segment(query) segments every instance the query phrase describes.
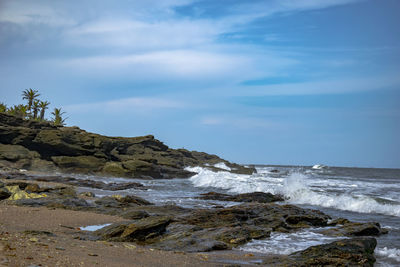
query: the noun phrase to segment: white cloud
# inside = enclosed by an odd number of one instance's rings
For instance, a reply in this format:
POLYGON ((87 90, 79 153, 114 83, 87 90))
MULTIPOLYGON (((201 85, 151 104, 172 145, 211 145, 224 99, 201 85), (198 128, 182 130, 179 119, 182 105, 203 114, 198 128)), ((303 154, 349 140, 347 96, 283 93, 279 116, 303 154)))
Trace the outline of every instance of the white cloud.
POLYGON ((43 24, 55 26, 57 27, 62 26, 73 26, 76 22, 73 18, 64 13, 62 9, 57 9, 52 6, 47 4, 43 1, 14 1, 6 0, 1 4, 0 13, 0 22, 9 22, 22 25, 37 24, 43 24))
POLYGON ((152 50, 153 49, 172 49, 197 46, 212 43, 217 36, 226 31, 222 26, 214 25, 211 21, 203 20, 168 20, 153 22, 142 21, 133 19, 100 19, 74 27, 65 32, 64 38, 66 42, 86 47, 98 47, 107 46, 124 47, 130 49, 152 50))
POLYGON ((186 50, 173 50, 171 51, 161 51, 137 54, 118 56, 101 56, 78 58, 60 62, 61 65, 72 70, 97 75, 117 76, 121 75, 125 77, 130 76, 134 80, 139 80, 152 78, 157 80, 165 80, 178 78, 182 80, 203 78, 205 77, 223 79, 234 74, 240 75, 242 78, 241 72, 247 73, 253 69, 251 57, 231 54, 223 54, 204 51, 186 50))
POLYGON ((134 97, 130 98, 126 98, 107 101, 90 103, 79 104, 69 105, 64 108, 69 113, 97 112, 101 111, 108 113, 120 113, 122 114, 140 112, 138 113, 166 109, 177 109, 184 108, 185 104, 181 102, 174 100, 165 98, 153 97, 134 97))
POLYGON ((238 87, 235 90, 238 95, 254 96, 271 95, 300 95, 323 94, 336 94, 357 92, 386 89, 400 86, 400 76, 396 74, 378 75, 366 78, 356 78, 336 80, 319 81, 284 84, 280 84, 257 86, 238 87))

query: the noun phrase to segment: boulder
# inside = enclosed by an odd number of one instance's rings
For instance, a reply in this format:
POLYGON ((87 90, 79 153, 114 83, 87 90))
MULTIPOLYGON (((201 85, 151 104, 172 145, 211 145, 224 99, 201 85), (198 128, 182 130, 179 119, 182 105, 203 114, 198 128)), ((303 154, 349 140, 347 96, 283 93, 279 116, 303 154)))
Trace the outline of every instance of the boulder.
POLYGON ((144 242, 149 239, 151 239, 163 234, 165 231, 167 226, 171 223, 172 219, 170 217, 162 216, 151 216, 139 220, 125 223, 119 223, 110 225, 94 232, 104 240, 114 241, 131 242, 131 241, 144 242))
POLYGON ((366 238, 362 239, 356 238, 348 239, 338 241, 323 245, 314 246, 302 251, 291 254, 289 257, 296 262, 297 266, 373 266, 376 260, 374 256, 374 250, 377 244, 376 238, 366 238))
POLYGON ((387 234, 388 230, 381 227, 379 223, 375 222, 360 223, 356 222, 352 222, 346 219, 339 219, 329 224, 332 226, 336 226, 329 229, 324 230, 322 233, 329 235, 340 236, 379 236, 383 234, 387 234), (335 223, 339 221, 341 223, 335 223))
POLYGON ((121 214, 120 216, 127 219, 133 220, 137 220, 151 216, 145 211, 143 210, 130 210, 132 211, 128 211, 121 214))
POLYGON ((6 188, 2 187, 4 188, 0 188, 0 201, 6 199, 7 199, 12 195, 11 192, 9 192, 6 188))

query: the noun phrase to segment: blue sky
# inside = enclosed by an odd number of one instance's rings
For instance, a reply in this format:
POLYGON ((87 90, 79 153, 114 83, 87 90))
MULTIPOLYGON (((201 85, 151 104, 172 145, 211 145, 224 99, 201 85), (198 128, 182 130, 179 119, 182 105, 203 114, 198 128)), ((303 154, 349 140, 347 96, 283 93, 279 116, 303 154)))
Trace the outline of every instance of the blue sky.
POLYGON ((400 1, 394 0, 182 0, 61 1, 42 0, 1 0, 0 5, 0 87, 1 101, 11 104, 21 103, 21 90, 28 88, 38 89, 44 98, 52 103, 51 108, 60 107, 67 111, 68 125, 77 125, 86 130, 114 136, 132 136, 152 134, 171 147, 210 152, 239 163, 310 165, 320 163, 337 166, 400 167, 400 16, 400 1))

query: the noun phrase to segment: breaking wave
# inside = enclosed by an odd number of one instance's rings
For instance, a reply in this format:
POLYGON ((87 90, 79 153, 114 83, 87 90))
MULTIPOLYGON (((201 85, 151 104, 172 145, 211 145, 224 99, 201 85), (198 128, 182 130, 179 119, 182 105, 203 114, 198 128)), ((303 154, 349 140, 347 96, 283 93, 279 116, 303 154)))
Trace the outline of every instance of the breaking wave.
POLYGON ((312 188, 311 184, 314 178, 302 173, 294 172, 284 177, 270 177, 265 173, 249 175, 234 174, 226 171, 215 172, 205 168, 198 167, 188 168, 188 170, 198 173, 189 179, 195 187, 213 187, 227 190, 232 193, 267 192, 274 194, 282 194, 287 200, 287 202, 294 204, 305 204, 356 212, 363 213, 377 213, 395 216, 400 216, 400 205, 391 203, 390 204, 377 202, 374 198, 361 194, 350 194, 343 191, 339 192, 331 192, 329 182, 324 188, 323 183, 318 182, 318 187, 312 188))

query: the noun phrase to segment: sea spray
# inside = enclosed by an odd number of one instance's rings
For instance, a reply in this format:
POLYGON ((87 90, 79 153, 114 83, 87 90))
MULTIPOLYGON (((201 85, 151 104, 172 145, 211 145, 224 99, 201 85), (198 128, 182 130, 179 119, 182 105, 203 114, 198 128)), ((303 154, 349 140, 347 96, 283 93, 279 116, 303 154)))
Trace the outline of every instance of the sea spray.
POLYGON ((400 204, 390 204, 380 203, 370 196, 362 194, 353 194, 343 191, 343 189, 355 187, 353 185, 343 188, 343 183, 338 183, 334 179, 328 180, 327 177, 325 181, 314 177, 310 174, 304 173, 294 170, 287 175, 278 178, 269 176, 268 172, 257 173, 252 175, 234 174, 227 171, 222 171, 216 172, 206 168, 196 167, 191 168, 187 168, 187 170, 198 173, 189 179, 197 187, 211 187, 224 189, 231 193, 265 192, 284 195, 288 202, 294 204, 301 204, 312 205, 348 211, 363 213, 378 213, 400 217, 400 204), (333 188, 336 190, 342 192, 331 192, 333 188))

